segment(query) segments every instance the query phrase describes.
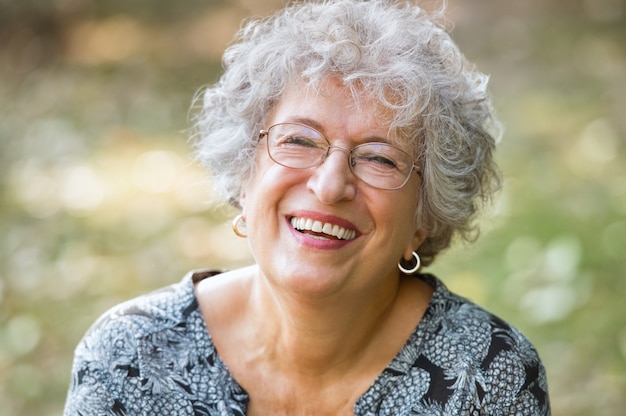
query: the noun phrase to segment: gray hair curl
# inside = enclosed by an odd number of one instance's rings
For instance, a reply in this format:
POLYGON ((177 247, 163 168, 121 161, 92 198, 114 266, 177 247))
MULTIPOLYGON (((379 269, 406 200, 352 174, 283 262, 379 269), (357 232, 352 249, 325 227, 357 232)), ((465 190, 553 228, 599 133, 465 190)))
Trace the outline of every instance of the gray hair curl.
POLYGON ((488 78, 467 62, 441 23, 441 13, 431 14, 414 5, 386 0, 330 0, 321 2, 296 3, 265 19, 251 20, 239 31, 236 42, 226 50, 223 59, 224 73, 216 84, 201 91, 195 99, 194 134, 196 153, 199 159, 211 171, 216 189, 236 207, 243 183, 252 175, 258 133, 264 126, 266 116, 288 86, 304 81, 313 87, 329 75, 337 76, 351 89, 357 99, 365 94, 393 111, 392 127, 412 147, 417 163, 422 169, 422 184, 418 195, 417 224, 428 231, 428 236, 418 251, 424 265, 430 264, 438 253, 447 248, 455 236, 471 242, 477 235, 476 216, 500 186, 500 176, 492 155, 501 131, 486 89, 488 78))

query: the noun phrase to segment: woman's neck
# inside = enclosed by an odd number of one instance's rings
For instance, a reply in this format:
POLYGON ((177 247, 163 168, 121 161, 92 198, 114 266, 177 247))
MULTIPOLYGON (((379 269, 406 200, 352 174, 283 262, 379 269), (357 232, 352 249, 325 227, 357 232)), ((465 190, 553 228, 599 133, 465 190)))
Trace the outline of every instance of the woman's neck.
POLYGON ((339 371, 343 368, 354 368, 354 362, 362 359, 371 344, 376 342, 378 334, 383 331, 396 303, 400 286, 398 280, 381 289, 375 296, 368 296, 364 293, 336 294, 319 298, 312 298, 305 295, 290 293, 274 286, 261 275, 254 279, 251 298, 251 309, 259 329, 263 328, 257 339, 266 345, 266 351, 272 351, 270 358, 276 360, 276 365, 313 375, 326 373, 331 370, 339 371))
POLYGON ((330 410, 348 399, 352 404, 373 382, 400 350, 423 315, 432 294, 432 288, 419 279, 409 278, 396 278, 395 284, 380 288, 378 292, 340 294, 314 298, 279 290, 255 268, 246 268, 208 279, 197 286, 197 293, 201 309, 218 352, 234 377, 250 395, 252 403, 265 408, 290 408, 297 414, 301 409, 291 408, 306 403, 325 402, 330 410))
POLYGON ((313 377, 336 373, 343 374, 352 369, 362 367, 362 362, 371 363, 374 357, 383 356, 385 366, 404 343, 421 315, 414 312, 411 317, 409 310, 428 303, 431 292, 422 298, 414 294, 419 291, 416 284, 420 280, 391 277, 383 280, 384 284, 374 288, 348 293, 343 292, 321 297, 313 297, 287 291, 273 284, 258 271, 251 285, 249 315, 257 334, 254 338, 264 359, 274 361, 274 368, 283 368, 287 371, 296 369, 299 374, 313 377), (388 358, 380 354, 386 349, 393 349, 388 358))

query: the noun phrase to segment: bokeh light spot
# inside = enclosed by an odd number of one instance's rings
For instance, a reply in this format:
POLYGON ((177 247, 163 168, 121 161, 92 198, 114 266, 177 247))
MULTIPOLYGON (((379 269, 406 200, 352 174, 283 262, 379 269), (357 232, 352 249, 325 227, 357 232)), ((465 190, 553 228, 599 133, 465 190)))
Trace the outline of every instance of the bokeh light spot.
POLYGON ((607 167, 607 163, 616 158, 618 142, 617 134, 613 126, 605 119, 596 119, 587 125, 583 130, 579 138, 571 148, 568 154, 568 163, 572 171, 584 177, 597 177, 602 175, 607 167))
POLYGON ((60 202, 57 195, 58 185, 50 170, 34 159, 30 159, 22 161, 15 164, 9 176, 9 185, 17 200, 31 216, 38 218, 44 218, 52 216, 58 212, 60 208, 60 202))
POLYGON ((526 317, 531 321, 537 324, 543 324, 558 321, 564 318, 573 310, 577 303, 577 296, 575 290, 567 285, 555 284, 528 290, 521 299, 520 305, 526 317))
POLYGON ((140 190, 150 193, 163 193, 171 190, 181 169, 182 165, 179 156, 172 152, 159 150, 150 150, 138 156, 133 165, 132 172, 132 178, 133 182, 140 190))
POLYGON ((60 193, 62 202, 65 208, 76 213, 92 211, 98 208, 103 201, 104 197, 104 189, 101 181, 95 171, 90 167, 86 165, 79 165, 66 168, 62 175, 63 179, 60 193))
POLYGON ((7 343, 12 353, 16 355, 25 355, 34 350, 37 346, 41 337, 41 331, 39 322, 34 317, 27 315, 17 315, 10 319, 7 325, 6 330, 7 343))
POLYGON ((581 245, 579 240, 576 236, 568 235, 562 235, 550 241, 545 251, 545 256, 544 271, 548 280, 563 281, 571 281, 576 278, 578 265, 580 261, 581 251, 581 245))

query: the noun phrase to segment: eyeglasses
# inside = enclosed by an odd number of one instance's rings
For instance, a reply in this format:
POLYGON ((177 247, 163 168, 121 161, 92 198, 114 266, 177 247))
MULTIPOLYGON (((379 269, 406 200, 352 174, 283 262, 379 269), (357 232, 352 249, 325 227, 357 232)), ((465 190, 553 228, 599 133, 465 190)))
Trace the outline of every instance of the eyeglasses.
POLYGON ((297 169, 306 169, 321 165, 329 155, 332 148, 344 150, 349 153, 349 166, 352 173, 358 178, 372 187, 385 190, 395 190, 404 186, 408 181, 413 170, 420 174, 410 154, 390 144, 379 142, 370 142, 361 144, 349 149, 338 146, 332 146, 322 134, 313 128, 299 123, 279 123, 260 131, 260 139, 267 137, 267 150, 270 157, 274 162, 285 167, 297 169))

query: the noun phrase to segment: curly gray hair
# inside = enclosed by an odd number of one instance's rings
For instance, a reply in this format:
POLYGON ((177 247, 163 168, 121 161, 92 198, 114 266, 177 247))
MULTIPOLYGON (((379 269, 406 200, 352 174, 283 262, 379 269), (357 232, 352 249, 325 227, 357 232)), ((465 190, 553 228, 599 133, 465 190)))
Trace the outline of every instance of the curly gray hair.
POLYGON ((428 236, 418 251, 424 265, 430 264, 438 253, 447 248, 455 236, 471 242, 477 235, 476 216, 500 186, 499 172, 492 156, 500 131, 486 88, 488 77, 477 71, 464 58, 440 21, 442 12, 431 14, 414 5, 386 0, 327 0, 329 1, 296 3, 265 19, 251 20, 240 30, 236 42, 226 50, 223 59, 225 70, 217 84, 200 91, 194 102, 198 109, 194 117, 194 139, 198 158, 212 173, 215 186, 229 202, 237 207, 242 185, 253 173, 258 131, 263 128, 266 116, 288 86, 304 81, 314 87, 328 75, 337 76, 350 88, 357 99, 365 94, 391 109, 394 115, 392 126, 412 148, 418 165, 422 167, 422 184, 418 195, 417 224, 428 231, 428 236))

